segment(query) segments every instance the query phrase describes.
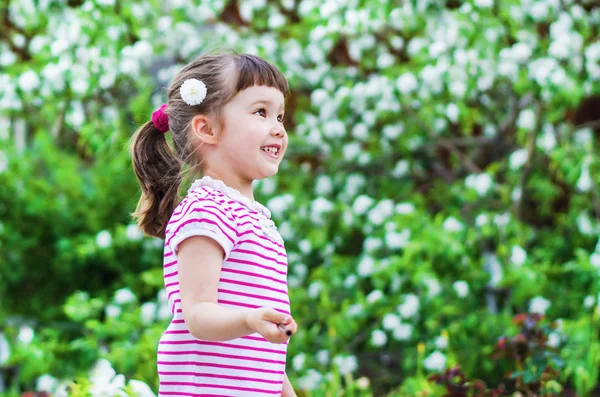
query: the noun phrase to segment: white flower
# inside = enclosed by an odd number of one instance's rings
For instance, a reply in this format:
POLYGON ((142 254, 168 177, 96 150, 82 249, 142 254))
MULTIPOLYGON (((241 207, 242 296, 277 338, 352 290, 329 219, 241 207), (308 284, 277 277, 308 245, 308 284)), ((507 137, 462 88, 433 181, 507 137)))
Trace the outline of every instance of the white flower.
POLYGON ((361 260, 358 266, 357 272, 359 276, 364 277, 366 277, 372 274, 375 270, 375 261, 369 256, 364 256, 361 260))
POLYGON ((332 202, 323 197, 318 197, 311 202, 311 220, 316 224, 321 225, 325 223, 326 214, 330 212, 335 208, 332 202))
POLYGON ((460 112, 458 107, 455 103, 451 103, 447 105, 446 111, 446 115, 451 122, 455 123, 458 121, 458 117, 460 112))
POLYGON ((584 300, 583 304, 586 309, 589 309, 593 307, 596 301, 595 297, 591 295, 588 295, 584 300))
POLYGON ((306 240, 308 239, 302 239, 298 244, 298 246, 300 250, 303 254, 308 254, 311 252, 312 248, 310 241, 306 240))
POLYGON ((409 170, 409 162, 406 160, 401 160, 396 163, 396 164, 394 168, 391 173, 394 177, 398 178, 403 176, 406 175, 409 170))
POLYGON ((173 315, 168 305, 169 304, 161 304, 163 305, 159 305, 157 316, 159 320, 162 320, 171 319, 173 315))
POLYGON ((393 331, 393 338, 399 341, 405 341, 409 339, 410 339, 411 335, 412 335, 413 327, 412 325, 408 324, 401 323, 400 325, 396 327, 393 331))
POLYGON ((110 234, 108 231, 104 230, 104 231, 99 232, 96 237, 96 244, 101 248, 107 248, 111 246, 112 239, 110 234))
POLYGON ((16 55, 11 51, 7 48, 3 48, 0 52, 0 65, 3 66, 9 66, 13 64, 14 64, 17 59, 16 55))
POLYGON ((285 25, 286 21, 285 17, 282 14, 278 13, 274 13, 272 14, 271 14, 268 20, 268 24, 269 28, 274 29, 276 29, 284 25, 285 25))
POLYGON ((390 66, 394 64, 395 59, 388 51, 381 53, 377 59, 377 64, 380 69, 383 69, 390 66))
POLYGON ((402 214, 402 215, 414 213, 415 207, 412 203, 398 203, 395 207, 395 212, 398 214, 402 214))
POLYGON ((56 378, 48 374, 44 374, 37 379, 36 384, 36 391, 49 393, 53 393, 55 390, 58 384, 58 382, 56 378))
POLYGON ((168 295, 166 289, 161 289, 157 294, 157 302, 160 304, 167 304, 168 302, 168 295))
POLYGON ((435 340, 434 344, 435 344, 437 349, 442 350, 443 350, 447 349, 448 345, 448 338, 444 335, 439 335, 435 340))
POLYGON ((135 224, 129 224, 126 228, 126 237, 131 241, 137 241, 142 239, 143 238, 143 234, 139 227, 135 224))
POLYGON ((474 189, 481 196, 485 195, 492 186, 493 185, 493 181, 490 175, 486 173, 482 173, 478 174, 472 174, 468 176, 465 180, 465 185, 469 188, 474 189))
POLYGON ((408 294, 404 296, 404 302, 396 308, 403 318, 407 319, 412 317, 416 314, 419 309, 419 300, 417 296, 413 294, 408 294))
POLYGON ((583 128, 585 129, 580 129, 574 132, 574 139, 576 144, 582 146, 589 146, 593 144, 593 132, 591 128, 583 128))
POLYGON ((475 222, 476 226, 481 227, 489 223, 489 217, 486 215, 488 214, 481 214, 476 217, 475 222))
POLYGON ((115 318, 119 316, 121 312, 121 308, 118 306, 110 304, 111 305, 107 305, 105 309, 106 316, 110 318, 115 318))
POLYGON ((522 194, 522 190, 520 186, 518 186, 514 188, 511 194, 511 198, 513 201, 514 202, 518 202, 521 200, 522 194))
POLYGON ((20 75, 18 80, 18 84, 21 90, 28 93, 37 88, 40 84, 40 80, 38 76, 34 71, 28 70, 20 75))
POLYGON ((393 231, 388 231, 385 236, 386 245, 390 248, 393 249, 403 248, 407 246, 407 245, 410 240, 411 232, 409 229, 405 229, 400 232, 393 231))
POLYGON ((140 311, 141 321, 146 325, 147 325, 151 324, 154 320, 156 316, 157 308, 157 304, 153 302, 145 302, 141 307, 140 311))
POLYGON ((316 354, 316 358, 319 363, 323 365, 325 365, 328 363, 329 359, 329 354, 328 350, 319 350, 316 354))
POLYGON ((27 325, 24 325, 20 327, 19 333, 17 339, 22 343, 26 345, 30 344, 34 337, 34 329, 27 325))
POLYGON ((494 223, 500 228, 505 227, 508 223, 510 220, 510 214, 508 213, 504 213, 502 214, 498 214, 494 216, 494 223))
POLYGON ((487 252, 483 254, 484 260, 484 269, 489 273, 490 277, 489 285, 496 287, 502 280, 503 276, 503 270, 501 265, 496 254, 487 252))
POLYGON ((578 178, 577 187, 580 191, 585 192, 589 191, 592 185, 592 181, 591 178, 587 164, 585 164, 582 168, 581 174, 579 180, 578 178))
POLYGON ((145 383, 139 380, 131 379, 128 384, 132 391, 137 394, 137 397, 156 397, 156 395, 149 386, 145 383))
POLYGON ((137 299, 130 289, 126 288, 123 288, 116 291, 114 300, 117 304, 121 305, 133 302, 137 299))
POLYGON ((493 0, 475 0, 474 2, 477 7, 482 8, 489 8, 493 6, 493 0))
POLYGON ((361 304, 353 304, 347 308, 347 312, 348 316, 353 317, 357 316, 362 313, 363 309, 363 308, 361 304))
POLYGON ((382 323, 384 329, 388 330, 392 330, 397 327, 401 325, 401 321, 399 317, 395 314, 392 313, 388 313, 384 315, 382 323))
POLYGON ((462 223, 460 223, 457 219, 453 217, 449 217, 444 221, 443 226, 444 229, 451 232, 457 232, 463 230, 464 227, 462 223))
POLYGON ((287 210, 294 201, 293 195, 289 194, 285 194, 283 195, 277 196, 270 199, 266 204, 272 214, 278 217, 282 217, 283 213, 287 210))
POLYGON ((376 289, 367 295, 366 300, 369 304, 372 304, 382 299, 383 297, 383 293, 379 290, 376 289))
POLYGON ((512 55, 515 60, 520 63, 523 63, 527 61, 531 55, 532 51, 530 47, 525 43, 521 42, 519 42, 512 47, 512 55))
POLYGON ((125 379, 123 375, 116 375, 116 371, 112 367, 111 363, 105 359, 99 359, 89 373, 90 380, 92 384, 90 387, 90 393, 95 397, 115 397, 116 395, 126 397, 127 395, 122 389, 125 385, 125 379))
POLYGON ((398 90, 403 94, 407 94, 413 91, 418 87, 418 83, 414 75, 410 72, 406 72, 400 76, 397 80, 396 85, 398 90))
POLYGON ((310 298, 316 298, 322 290, 323 286, 322 282, 317 280, 311 283, 308 289, 308 294, 310 298))
POLYGON ((333 359, 333 363, 337 366, 341 375, 346 375, 352 373, 358 368, 356 356, 344 356, 338 355, 333 359))
POLYGON ((356 384, 359 389, 362 390, 366 390, 370 385, 370 381, 368 377, 362 376, 356 380, 356 384))
POLYGON ((393 214, 394 208, 393 201, 389 199, 385 199, 381 201, 369 212, 368 217, 370 222, 376 225, 381 225, 387 218, 393 214))
POLYGON ((424 366, 427 370, 434 371, 441 371, 445 368, 446 362, 446 356, 442 353, 438 351, 435 351, 427 357, 424 361, 424 366))
POLYGON ((544 2, 533 2, 533 5, 529 8, 529 13, 535 21, 540 21, 546 18, 548 15, 549 10, 548 9, 548 5, 544 2))
POLYGON ((343 151, 344 159, 348 160, 349 161, 353 160, 361 151, 361 146, 359 142, 351 142, 349 143, 344 145, 343 147, 343 151))
POLYGON ((511 261, 515 266, 520 267, 524 264, 527 258, 527 253, 522 247, 518 246, 513 246, 512 249, 511 257, 511 261))
POLYGON ((357 281, 357 276, 354 274, 350 274, 352 275, 347 276, 345 280, 344 281, 344 286, 347 288, 352 288, 355 284, 357 281))
POLYGON ((8 360, 10 357, 10 346, 4 334, 5 333, 0 332, 0 364, 5 364, 8 360))
POLYGON ((331 178, 327 175, 319 175, 316 180, 315 193, 318 195, 326 195, 332 192, 332 183, 331 178))
POLYGON ((383 243, 381 239, 374 237, 367 237, 364 242, 363 246, 364 246, 365 251, 370 252, 375 251, 380 248, 382 247, 383 243))
POLYGON ((317 89, 311 93, 311 100, 312 104, 316 106, 318 108, 322 106, 322 105, 330 100, 329 96, 326 90, 322 89, 317 89))
POLYGON ((369 134, 368 133, 368 128, 366 124, 364 123, 358 123, 353 127, 352 132, 352 136, 359 140, 364 141, 368 138, 369 134))
POLYGON ((354 213, 357 214, 364 214, 369 207, 373 204, 374 200, 371 198, 365 195, 359 195, 355 200, 352 207, 354 213))
POLYGON ((537 146, 547 151, 551 151, 556 145, 556 140, 553 128, 550 124, 545 124, 543 129, 543 133, 539 135, 536 141, 537 146))
POLYGON ((180 94, 185 103, 192 106, 201 104, 205 98, 207 94, 207 88, 205 84, 200 80, 191 78, 184 81, 180 88, 180 94))
POLYGON ((590 256, 590 264, 595 267, 599 269, 600 269, 600 253, 596 252, 590 256))
MULTIPOLYGON (((385 137, 391 140, 395 139, 396 138, 404 132, 404 125, 399 123, 396 124, 388 125, 387 125, 383 128, 382 132, 385 137)), ((398 163, 403 162, 407 164, 408 164, 407 160, 402 160, 398 163)))
POLYGON ((424 283, 427 287, 428 293, 428 297, 432 298, 438 296, 441 291, 441 287, 437 279, 436 279, 432 277, 427 277, 424 281, 424 283))
POLYGON ((582 212, 577 218, 576 221, 580 232, 586 235, 591 235, 594 231, 594 229, 588 214, 586 212, 582 212))
POLYGON ((534 111, 531 109, 525 109, 520 112, 517 122, 518 127, 524 129, 529 130, 533 130, 531 129, 535 128, 536 119, 534 111))
POLYGON ((457 294, 460 298, 465 298, 469 293, 469 286, 465 281, 461 280, 460 280, 453 283, 453 287, 457 294))
MULTIPOLYGON (((319 372, 311 368, 308 370, 306 375, 298 379, 298 387, 303 390, 307 390, 309 391, 317 389, 321 383, 323 379, 323 375, 319 372)), ((300 4, 305 4, 308 2, 304 1, 300 4)))
POLYGON ((526 149, 520 149, 512 153, 509 159, 510 168, 514 170, 518 169, 523 165, 525 164, 528 158, 528 153, 526 149))
POLYGON ((547 345, 551 347, 556 348, 559 346, 560 342, 560 337, 556 332, 552 332, 549 336, 548 338, 547 345))
POLYGON ((548 308, 550 307, 551 303, 550 301, 540 296, 535 296, 530 302, 529 309, 530 313, 534 313, 545 314, 548 308))
POLYGON ((292 360, 292 365, 295 371, 300 372, 304 367, 306 359, 306 355, 303 353, 298 353, 292 360))
POLYGON ((385 332, 381 330, 377 329, 372 332, 371 336, 371 340, 372 344, 376 347, 380 347, 384 346, 387 342, 387 336, 385 332))

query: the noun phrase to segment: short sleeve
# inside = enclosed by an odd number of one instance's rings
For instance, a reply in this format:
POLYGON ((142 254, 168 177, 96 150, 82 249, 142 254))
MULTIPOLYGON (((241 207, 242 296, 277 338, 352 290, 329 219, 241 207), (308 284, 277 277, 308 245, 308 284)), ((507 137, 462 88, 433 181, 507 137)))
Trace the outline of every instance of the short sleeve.
POLYGON ((213 239, 224 249, 224 258, 227 259, 237 239, 237 226, 231 210, 224 204, 213 199, 209 198, 194 197, 183 201, 180 205, 174 212, 170 220, 165 234, 166 240, 166 244, 170 247, 171 251, 177 254, 178 247, 181 242, 190 237, 197 236, 205 236, 213 239))

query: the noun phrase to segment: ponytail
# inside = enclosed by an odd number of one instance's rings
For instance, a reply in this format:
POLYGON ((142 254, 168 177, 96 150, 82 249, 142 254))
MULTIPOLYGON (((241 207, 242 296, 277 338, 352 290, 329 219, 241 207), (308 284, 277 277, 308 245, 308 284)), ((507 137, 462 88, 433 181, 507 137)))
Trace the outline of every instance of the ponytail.
POLYGON ((132 138, 131 150, 133 167, 136 176, 140 184, 142 194, 135 211, 132 215, 136 220, 140 229, 147 235, 164 239, 166 227, 172 213, 180 201, 178 193, 181 182, 181 173, 182 165, 180 161, 168 145, 165 134, 155 127, 152 121, 148 121, 136 131, 132 138))

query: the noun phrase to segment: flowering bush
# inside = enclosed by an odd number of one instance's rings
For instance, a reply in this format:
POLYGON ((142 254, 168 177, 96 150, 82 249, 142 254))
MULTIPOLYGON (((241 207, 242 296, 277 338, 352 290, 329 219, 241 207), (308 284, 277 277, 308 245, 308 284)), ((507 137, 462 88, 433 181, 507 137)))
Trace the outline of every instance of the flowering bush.
POLYGON ((469 379, 481 379, 492 388, 505 382, 500 363, 488 358, 518 312, 541 313, 550 321, 562 320, 564 335, 549 337, 547 343, 561 343, 560 384, 584 396, 598 385, 600 358, 597 326, 600 307, 600 213, 598 144, 600 92, 600 9, 594 2, 489 0, 434 2, 280 0, 182 0, 163 2, 96 0, 11 1, 2 12, 0 36, 0 216, 0 390, 17 394, 49 379, 87 379, 97 360, 106 358, 123 377, 118 380, 139 379, 156 390, 155 345, 170 315, 159 292, 162 287, 162 241, 143 237, 129 218, 139 194, 126 145, 131 134, 165 99, 162 89, 182 66, 208 47, 227 46, 266 57, 282 69, 293 89, 287 103, 290 150, 278 176, 256 184, 256 197, 270 208, 288 249, 292 309, 301 326, 290 345, 288 371, 293 383, 307 395, 352 394, 436 395, 446 389, 425 377, 459 366, 469 379))

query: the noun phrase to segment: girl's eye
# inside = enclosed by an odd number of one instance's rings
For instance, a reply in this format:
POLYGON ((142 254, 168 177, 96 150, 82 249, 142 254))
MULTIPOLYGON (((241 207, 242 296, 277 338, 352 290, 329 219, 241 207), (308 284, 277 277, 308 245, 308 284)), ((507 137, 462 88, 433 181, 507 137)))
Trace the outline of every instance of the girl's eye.
POLYGON ((264 117, 266 116, 266 112, 264 108, 263 110, 262 108, 257 110, 253 113, 259 113, 259 115, 264 117))
POLYGON ((278 117, 278 121, 282 123, 285 121, 285 116, 283 115, 279 115, 278 117))

